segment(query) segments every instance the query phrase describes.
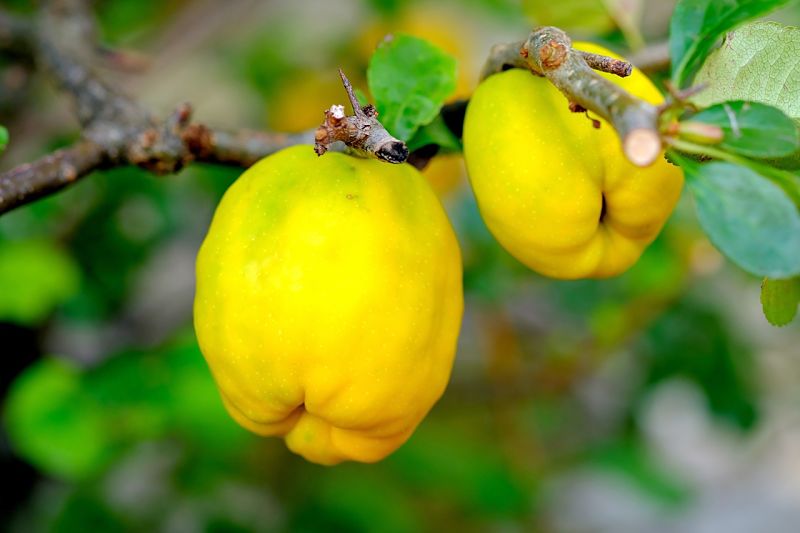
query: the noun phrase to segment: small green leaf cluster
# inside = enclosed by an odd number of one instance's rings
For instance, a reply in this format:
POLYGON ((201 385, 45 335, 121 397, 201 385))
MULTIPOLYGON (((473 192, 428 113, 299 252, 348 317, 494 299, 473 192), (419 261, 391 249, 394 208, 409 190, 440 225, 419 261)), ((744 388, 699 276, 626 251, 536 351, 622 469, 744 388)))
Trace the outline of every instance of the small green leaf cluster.
POLYGON ((711 0, 680 0, 677 5, 671 24, 670 47, 673 67, 671 81, 677 94, 694 80, 702 89, 678 113, 677 138, 670 140, 671 149, 668 157, 683 168, 689 189, 694 198, 700 223, 711 240, 728 258, 748 272, 766 278, 762 286, 762 302, 766 318, 775 325, 787 324, 795 314, 798 300, 792 288, 800 282, 800 117, 800 29, 769 22, 756 22, 736 27, 789 2, 785 0, 742 0, 723 2, 711 0), (727 31, 722 46, 712 52, 714 45, 727 31))

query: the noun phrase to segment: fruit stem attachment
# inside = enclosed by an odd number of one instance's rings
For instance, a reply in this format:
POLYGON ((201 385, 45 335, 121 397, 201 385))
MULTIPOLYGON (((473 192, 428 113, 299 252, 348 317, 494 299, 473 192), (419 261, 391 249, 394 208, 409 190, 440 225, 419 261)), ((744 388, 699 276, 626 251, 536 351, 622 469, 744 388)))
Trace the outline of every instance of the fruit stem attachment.
POLYGON ((390 163, 404 163, 408 157, 409 151, 404 142, 392 136, 385 128, 377 118, 379 112, 372 104, 360 105, 354 91, 351 82, 340 68, 339 73, 353 110, 353 115, 346 116, 342 105, 334 105, 325 111, 325 119, 316 131, 314 151, 320 156, 332 148, 333 143, 341 142, 358 155, 375 158, 390 163))
POLYGON ((651 104, 633 96, 619 86, 596 73, 594 69, 621 75, 629 75, 632 69, 629 63, 600 55, 586 53, 573 49, 571 40, 566 33, 556 27, 541 27, 534 30, 526 41, 494 46, 482 71, 482 79, 509 68, 525 68, 535 74, 546 78, 567 97, 568 105, 576 106, 591 111, 612 125, 620 138, 623 151, 627 159, 636 166, 645 167, 655 162, 662 150, 662 140, 658 129, 659 109, 651 104))

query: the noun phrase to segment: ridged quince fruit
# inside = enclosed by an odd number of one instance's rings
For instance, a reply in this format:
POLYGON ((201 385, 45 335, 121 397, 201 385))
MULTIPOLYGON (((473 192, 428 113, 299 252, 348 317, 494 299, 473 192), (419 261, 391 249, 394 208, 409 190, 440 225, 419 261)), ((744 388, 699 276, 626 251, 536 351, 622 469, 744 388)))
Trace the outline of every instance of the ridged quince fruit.
POLYGON ((245 172, 228 190, 217 209, 197 259, 197 286, 194 310, 195 327, 200 347, 211 369, 227 410, 239 424, 260 435, 283 435, 289 448, 311 461, 330 465, 344 460, 377 461, 395 450, 407 439, 445 389, 451 371, 463 308, 461 259, 457 241, 441 204, 423 177, 410 165, 393 165, 332 152, 318 158, 310 146, 296 146, 267 157, 245 172))
MULTIPOLYGON (((636 262, 645 248, 656 237, 678 200, 683 183, 681 171, 661 158, 648 168, 636 167, 627 161, 612 126, 604 122, 598 131, 583 114, 569 112, 565 97, 548 81, 523 70, 515 69, 491 76, 482 82, 470 100, 464 123, 464 150, 470 180, 484 221, 502 246, 524 264, 543 275, 565 279, 609 277, 622 273, 636 262)), ((662 96, 643 73, 635 69, 630 77, 605 76, 632 94, 654 104, 662 102, 662 96)), ((582 50, 617 57, 603 47, 577 42, 575 47, 582 50)))

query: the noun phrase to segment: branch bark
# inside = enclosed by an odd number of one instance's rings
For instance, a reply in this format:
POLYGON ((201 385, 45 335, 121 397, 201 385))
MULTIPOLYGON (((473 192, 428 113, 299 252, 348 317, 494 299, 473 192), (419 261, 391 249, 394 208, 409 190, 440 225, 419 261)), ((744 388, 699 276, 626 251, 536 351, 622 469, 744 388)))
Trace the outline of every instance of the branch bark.
POLYGON ((31 163, 21 165, 3 174, 0 178, 0 214, 19 206, 62 189, 95 170, 103 167, 105 158, 103 149, 98 145, 90 141, 80 141, 72 146, 55 152, 31 163))
POLYGON ((325 120, 315 133, 315 152, 320 156, 327 152, 335 142, 343 142, 348 146, 360 153, 368 156, 372 156, 389 163, 403 163, 408 159, 409 151, 405 143, 393 137, 377 119, 378 113, 375 107, 371 105, 362 106, 360 105, 349 80, 340 68, 339 73, 353 110, 353 115, 346 117, 343 106, 335 105, 325 112, 325 120))
POLYGON ((593 68, 620 75, 630 74, 630 65, 624 62, 575 50, 569 37, 562 30, 552 27, 543 27, 534 30, 526 41, 495 46, 482 72, 483 78, 509 68, 526 68, 535 74, 546 78, 565 95, 572 109, 584 109, 592 111, 612 125, 621 139, 623 152, 630 162, 638 166, 648 166, 658 158, 662 150, 662 141, 658 126, 659 112, 657 107, 630 94, 620 87, 594 72, 593 68))
MULTIPOLYGON (((32 55, 38 67, 50 74, 59 89, 72 98, 82 132, 81 140, 72 146, 0 174, 0 214, 62 189, 98 169, 127 165, 135 165, 159 175, 176 172, 193 161, 248 167, 260 159, 286 147, 297 144, 315 144, 314 131, 297 134, 283 134, 244 130, 224 131, 191 121, 192 109, 189 103, 180 104, 166 119, 158 119, 147 109, 119 88, 102 79, 92 68, 92 64, 106 55, 98 41, 95 21, 87 0, 42 0, 38 19, 32 22, 19 19, 0 11, 0 49, 11 50, 32 55)), ((388 161, 404 161, 408 154, 404 144, 400 143, 405 152, 391 142, 395 138, 375 136, 386 129, 373 116, 370 123, 372 133, 363 138, 363 127, 354 135, 340 138, 348 145, 388 161)), ((354 108, 357 118, 365 114, 365 109, 354 108)))

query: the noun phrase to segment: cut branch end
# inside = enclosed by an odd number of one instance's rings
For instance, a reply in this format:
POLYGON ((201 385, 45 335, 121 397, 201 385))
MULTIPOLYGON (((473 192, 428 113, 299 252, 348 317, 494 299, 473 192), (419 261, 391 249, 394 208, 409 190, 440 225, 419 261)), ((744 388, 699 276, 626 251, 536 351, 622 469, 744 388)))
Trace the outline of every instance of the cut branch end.
POLYGON ((343 71, 339 68, 339 74, 353 109, 353 115, 345 116, 344 106, 334 105, 325 111, 325 119, 316 131, 314 150, 320 156, 329 151, 334 143, 340 142, 358 154, 376 158, 389 163, 402 163, 407 160, 409 153, 407 146, 404 142, 391 136, 378 119, 377 109, 371 103, 362 107, 358 101, 351 83, 343 71))
POLYGON ((639 167, 645 167, 650 165, 657 159, 661 152, 662 146, 661 140, 658 132, 648 129, 641 128, 630 131, 623 141, 623 151, 630 162, 639 167))

